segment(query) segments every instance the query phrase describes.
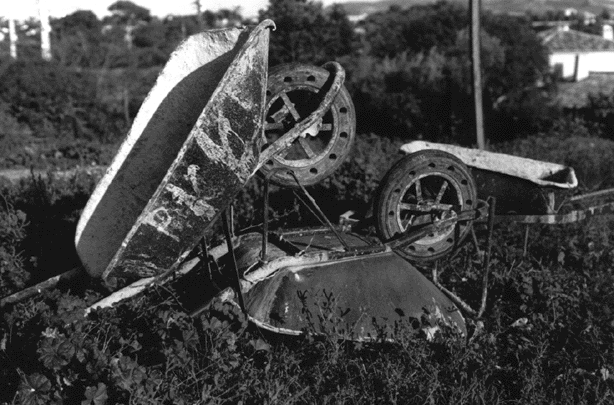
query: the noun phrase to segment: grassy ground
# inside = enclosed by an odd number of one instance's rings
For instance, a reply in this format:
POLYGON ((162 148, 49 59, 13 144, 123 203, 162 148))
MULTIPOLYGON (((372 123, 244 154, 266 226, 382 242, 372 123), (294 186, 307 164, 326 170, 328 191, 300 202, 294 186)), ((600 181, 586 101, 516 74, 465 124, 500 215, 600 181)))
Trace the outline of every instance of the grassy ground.
MULTIPOLYGON (((88 279, 70 290, 57 289, 13 306, 3 308, 0 329, 0 403, 48 404, 53 403, 111 404, 334 403, 506 404, 547 403, 591 404, 614 402, 614 275, 614 218, 607 216, 583 223, 561 226, 535 226, 530 229, 528 249, 524 252, 524 227, 512 224, 496 227, 491 280, 483 330, 468 341, 447 330, 431 342, 409 332, 412 327, 401 323, 393 342, 357 343, 339 340, 334 336, 287 338, 267 334, 247 323, 243 315, 227 304, 218 303, 197 318, 190 318, 172 290, 160 286, 142 297, 83 319, 79 311, 108 292, 98 282, 88 279)), ((65 270, 78 263, 72 242, 76 221, 96 181, 84 175, 73 179, 30 179, 18 185, 3 185, 0 201, 0 288, 2 295, 65 270)), ((358 142, 351 158, 333 177, 311 191, 339 201, 339 207, 366 210, 380 178, 398 157, 397 143, 363 135, 358 142)), ((614 143, 584 136, 560 137, 542 136, 497 147, 502 150, 540 159, 574 164, 585 190, 611 185, 614 171, 609 161, 614 143)), ((479 306, 482 264, 471 245, 465 245, 452 257, 440 262, 442 282, 475 308, 479 306)), ((261 183, 255 179, 238 198, 237 211, 242 226, 257 223, 260 217, 261 183)), ((279 224, 309 223, 309 214, 292 210, 279 224)), ((484 229, 477 227, 479 241, 484 244, 484 229)), ((334 219, 341 208, 327 212, 334 219)), ((429 275, 431 266, 420 268, 429 275)))

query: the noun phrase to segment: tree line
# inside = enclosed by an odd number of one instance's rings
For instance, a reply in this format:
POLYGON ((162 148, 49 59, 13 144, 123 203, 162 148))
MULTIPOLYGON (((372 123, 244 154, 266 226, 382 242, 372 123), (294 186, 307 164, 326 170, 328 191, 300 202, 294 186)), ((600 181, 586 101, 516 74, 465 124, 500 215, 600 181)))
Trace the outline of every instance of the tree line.
MULTIPOLYGON (((290 62, 322 63, 332 59, 341 62, 347 72, 346 85, 350 91, 357 110, 358 130, 391 137, 414 138, 469 144, 474 140, 474 118, 471 91, 471 66, 469 50, 468 11, 462 4, 442 1, 405 8, 394 6, 386 11, 372 14, 358 22, 351 22, 341 5, 324 8, 321 3, 309 0, 270 0, 268 6, 260 11, 259 19, 269 18, 275 21, 277 29, 270 37, 270 66, 290 62)), ((63 113, 85 133, 111 140, 122 136, 159 71, 175 47, 186 37, 206 29, 254 23, 242 17, 239 10, 202 11, 193 15, 160 18, 152 15, 148 9, 130 1, 114 2, 109 8, 110 15, 100 19, 92 11, 82 10, 52 21, 52 67, 36 61, 37 53, 27 49, 29 43, 22 44, 24 59, 20 62, 40 67, 26 69, 9 66, 5 58, 0 76, 4 76, 5 85, 0 85, 0 97, 21 120, 28 119, 23 105, 14 105, 21 99, 26 103, 32 101, 23 95, 14 95, 20 86, 34 92, 30 98, 42 97, 37 86, 50 87, 43 78, 36 86, 23 84, 33 80, 23 78, 24 72, 39 68, 48 74, 59 71, 79 72, 84 87, 96 85, 97 110, 113 113, 114 128, 109 128, 101 117, 94 126, 87 114, 63 113), (101 85, 101 72, 120 71, 115 77, 124 84, 123 90, 101 85), (88 76, 87 72, 95 72, 95 80, 88 76)), ((538 132, 551 125, 560 112, 550 101, 556 86, 550 75, 547 52, 532 27, 533 16, 512 16, 483 12, 481 33, 486 136, 492 143, 538 132)), ((75 93, 50 103, 78 111, 90 111, 92 91, 73 89, 75 93)), ((29 36, 31 47, 36 45, 35 36, 29 36)), ((42 121, 54 119, 49 111, 42 121)), ((63 89, 47 89, 49 94, 63 89)))

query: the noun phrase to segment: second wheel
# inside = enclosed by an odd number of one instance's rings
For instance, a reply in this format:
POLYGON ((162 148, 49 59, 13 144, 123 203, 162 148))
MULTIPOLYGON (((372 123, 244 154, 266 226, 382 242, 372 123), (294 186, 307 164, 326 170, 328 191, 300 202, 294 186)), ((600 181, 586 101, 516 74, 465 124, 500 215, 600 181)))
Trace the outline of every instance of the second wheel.
MULTIPOLYGON (((448 153, 436 150, 425 150, 406 156, 393 166, 382 181, 376 203, 376 226, 381 239, 387 241, 399 236, 409 230, 418 228, 443 220, 457 217, 460 212, 474 208, 477 204, 477 190, 471 174, 462 161, 448 153)), ((470 222, 458 222, 431 234, 397 251, 405 258, 416 261, 426 261, 440 258, 447 254, 464 239, 470 230, 470 222)))

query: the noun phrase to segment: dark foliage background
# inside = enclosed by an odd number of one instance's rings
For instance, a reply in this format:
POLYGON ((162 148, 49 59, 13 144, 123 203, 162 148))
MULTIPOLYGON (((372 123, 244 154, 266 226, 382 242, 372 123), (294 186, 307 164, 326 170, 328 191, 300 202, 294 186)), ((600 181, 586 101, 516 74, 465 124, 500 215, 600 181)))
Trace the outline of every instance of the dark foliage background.
MULTIPOLYGON (((523 253, 524 226, 505 224, 495 227, 490 287, 483 330, 469 341, 445 329, 431 342, 414 333, 410 322, 400 318, 373 343, 358 343, 337 338, 336 332, 345 327, 340 308, 323 299, 318 324, 322 323, 329 334, 317 337, 308 334, 295 339, 271 335, 251 326, 240 311, 230 304, 216 303, 197 318, 187 316, 189 310, 172 286, 151 288, 147 294, 84 318, 81 310, 108 293, 99 281, 88 279, 3 308, 0 324, 0 402, 28 404, 75 403, 99 404, 120 403, 306 403, 521 403, 610 403, 614 393, 613 312, 614 223, 611 217, 602 217, 592 221, 562 226, 531 226, 527 254, 523 253)), ((0 290, 3 295, 73 267, 77 261, 72 243, 76 222, 96 179, 82 175, 67 179, 26 178, 17 185, 3 185, 0 212, 0 290)), ((564 137, 553 132, 499 145, 499 151, 575 165, 583 189, 614 184, 614 170, 610 164, 614 142, 591 136, 578 127, 564 137)), ((383 173, 398 157, 396 143, 374 135, 359 137, 350 159, 330 178, 311 192, 335 199, 336 205, 322 205, 333 221, 341 208, 366 209, 383 173)), ((440 262, 441 281, 475 308, 480 302, 482 260, 468 243, 453 256, 440 262)), ((259 223, 262 217, 262 183, 256 176, 236 201, 237 218, 241 226, 259 223)), ((317 224, 306 210, 292 209, 278 205, 276 226, 317 224)), ((205 286, 208 281, 206 273, 196 272, 190 282, 205 286)), ((479 243, 484 247, 485 229, 476 227, 479 243)), ((429 275, 433 264, 419 268, 429 275)), ((476 325, 469 320, 471 333, 476 325)))
MULTIPOLYGON (((60 288, 0 310, 0 404, 80 404, 373 403, 519 403, 593 404, 614 402, 613 222, 609 215, 587 223, 532 227, 525 255, 524 226, 502 225, 495 229, 491 284, 483 331, 469 341, 446 330, 431 342, 414 333, 404 318, 370 344, 337 339, 343 309, 323 300, 321 321, 330 333, 319 338, 309 334, 293 339, 269 335, 251 326, 235 307, 219 302, 194 319, 172 287, 158 287, 143 296, 83 319, 82 309, 110 292, 97 280, 85 280, 70 289, 60 288)), ((0 183, 0 297, 79 265, 73 240, 77 220, 98 179, 82 172, 66 179, 53 175, 54 169, 109 163, 168 56, 182 39, 201 30, 246 22, 236 10, 204 11, 199 15, 159 18, 131 1, 118 1, 109 8, 113 15, 101 19, 86 9, 53 21, 52 62, 40 61, 35 20, 20 26, 19 60, 9 62, 6 40, 0 46, 0 168, 41 168, 51 171, 48 177, 33 176, 16 184, 0 183)), ((341 5, 328 8, 309 0, 272 0, 259 18, 272 18, 278 26, 271 36, 270 65, 295 61, 318 64, 335 59, 344 65, 358 120, 356 147, 337 173, 309 190, 321 201, 336 201, 322 205, 332 222, 348 208, 365 214, 384 174, 399 157, 398 146, 414 138, 471 145, 474 141, 466 7, 446 2, 380 11, 357 23, 350 22, 341 5)), ((483 18, 482 44, 486 130, 489 149, 574 166, 580 182, 578 193, 614 186, 614 138, 614 94, 602 94, 589 98, 587 108, 565 112, 552 101, 556 85, 550 78, 546 52, 529 24, 548 15, 507 16, 485 12, 483 18)), ((442 282, 474 307, 479 306, 482 260, 468 244, 441 264, 442 282)), ((274 189, 275 227, 318 224, 290 192, 274 189)), ((262 222, 262 180, 256 176, 236 199, 238 228, 262 222)), ((477 226, 478 241, 484 245, 485 230, 477 226)), ((588 31, 598 29, 578 21, 576 27, 588 31)), ((419 269, 430 275, 429 265, 419 269)))
MULTIPOLYGON (((123 138, 140 105, 171 52, 182 39, 201 30, 247 23, 237 10, 205 11, 200 15, 159 18, 150 14, 149 10, 129 1, 119 1, 110 7, 111 15, 100 19, 90 11, 82 10, 52 21, 52 62, 42 62, 37 54, 38 36, 31 34, 38 29, 37 21, 27 21, 21 29, 17 63, 5 58, 0 60, 0 117, 3 147, 0 159, 3 166, 28 166, 68 165, 72 162, 108 164, 114 146, 123 138)), ((272 0, 258 18, 273 18, 278 28, 271 36, 270 66, 295 61, 320 64, 332 59, 341 62, 347 73, 346 83, 356 107, 358 133, 371 133, 392 139, 422 139, 470 145, 474 143, 474 117, 472 107, 468 21, 468 10, 460 2, 441 2, 402 8, 398 6, 369 15, 361 22, 351 23, 340 4, 325 9, 320 3, 306 0, 272 0)), ((580 117, 598 136, 611 137, 612 94, 595 95, 585 110, 565 111, 554 102, 555 87, 547 63, 547 54, 530 23, 547 15, 512 16, 484 11, 482 18, 482 58, 484 78, 484 109, 487 140, 493 144, 525 137, 549 130, 556 122, 580 117)), ((0 47, 8 53, 6 39, 0 47)))

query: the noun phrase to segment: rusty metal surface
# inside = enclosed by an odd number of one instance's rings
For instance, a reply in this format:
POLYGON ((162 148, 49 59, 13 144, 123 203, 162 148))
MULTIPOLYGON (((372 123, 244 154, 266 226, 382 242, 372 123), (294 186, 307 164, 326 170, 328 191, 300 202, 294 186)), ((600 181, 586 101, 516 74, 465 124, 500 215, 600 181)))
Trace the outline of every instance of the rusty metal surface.
POLYGON ((459 223, 464 222, 468 222, 476 220, 484 220, 489 217, 487 213, 489 206, 487 202, 478 199, 477 208, 460 212, 456 215, 442 218, 422 227, 412 228, 407 229, 404 233, 384 244, 394 250, 403 252, 406 247, 420 240, 429 235, 435 235, 445 233, 448 229, 453 228, 459 223))
POLYGON ((321 322, 320 316, 326 317, 332 305, 332 319, 349 336, 355 339, 366 339, 377 335, 378 327, 393 326, 395 322, 413 322, 417 330, 425 327, 436 327, 438 320, 466 333, 464 319, 454 304, 440 291, 411 265, 396 254, 388 252, 357 258, 327 261, 319 264, 286 267, 258 283, 244 294, 248 314, 258 325, 276 332, 291 334, 297 334, 312 323, 317 333, 333 326, 329 321, 321 322))
MULTIPOLYGON (((342 163, 350 152, 355 134, 355 109, 349 93, 343 85, 331 106, 319 120, 306 130, 286 149, 266 162, 260 170, 266 175, 273 169, 283 168, 287 170, 277 172, 270 178, 276 184, 293 187, 297 186, 293 178, 286 173, 291 169, 304 186, 315 184, 333 173, 342 163)), ((279 65, 271 69, 268 80, 265 131, 266 143, 273 143, 291 128, 318 107, 322 95, 321 90, 331 74, 325 69, 315 66, 298 63, 279 65)))
POLYGON ((462 147, 455 145, 428 142, 423 141, 413 141, 401 146, 400 150, 404 153, 408 154, 423 150, 439 150, 453 154, 468 166, 511 176, 529 181, 538 186, 571 189, 577 187, 578 182, 573 168, 555 163, 546 162, 500 153, 462 147))
POLYGON ((498 222, 503 222, 510 221, 528 224, 547 224, 551 225, 558 224, 572 223, 588 219, 598 215, 614 214, 614 202, 611 202, 590 207, 580 210, 573 210, 564 214, 525 215, 497 215, 495 220, 498 222))
POLYGON ((573 192, 578 183, 573 168, 553 163, 545 162, 504 154, 466 148, 458 146, 420 141, 414 141, 401 146, 401 151, 405 153, 412 153, 425 150, 438 150, 450 153, 457 157, 469 167, 476 184, 479 198, 485 200, 492 196, 497 198, 497 214, 515 215, 529 215, 556 214, 559 208, 573 192))
POLYGON ((467 221, 455 220, 464 211, 473 210, 477 205, 477 191, 475 183, 466 165, 454 155, 444 151, 428 149, 409 154, 397 162, 388 172, 382 181, 375 207, 375 217, 378 234, 382 240, 387 242, 404 233, 420 229, 432 223, 448 224, 448 226, 436 226, 431 232, 402 247, 398 244, 396 248, 406 259, 414 261, 424 261, 435 260, 444 256, 458 246, 469 233, 470 225, 467 221))
POLYGON ((470 168, 476 183, 479 198, 486 199, 491 196, 497 198, 497 206, 496 214, 520 214, 529 215, 556 214, 561 206, 569 197, 573 193, 573 189, 563 189, 545 186, 540 186, 525 179, 490 171, 474 168, 470 168))
MULTIPOLYGON (((357 256, 349 252, 344 252, 343 247, 330 229, 322 227, 312 228, 293 229, 270 234, 267 245, 267 256, 269 261, 288 255, 300 255, 323 251, 342 253, 342 257, 352 257, 357 256)), ((258 262, 261 258, 263 234, 254 232, 240 236, 236 249, 237 264, 240 271, 244 270, 258 262)), ((368 248, 373 246, 359 235, 344 233, 343 237, 348 245, 353 248, 368 248)), ((373 252, 382 251, 381 246, 373 252)))
POLYGON ((213 221, 241 189, 257 168, 259 150, 262 137, 262 110, 265 98, 268 51, 268 29, 274 25, 268 19, 252 30, 242 48, 228 68, 164 178, 104 272, 103 278, 111 276, 117 277, 138 278, 153 276, 174 268, 198 242, 213 221))
MULTIPOLYGON (((337 237, 327 228, 316 228, 314 231, 307 230, 283 233, 284 238, 302 251, 307 252, 315 250, 322 250, 341 251, 345 248, 339 241, 337 237), (321 229, 322 231, 318 232, 321 229)), ((342 236, 344 240, 350 248, 367 247, 372 245, 358 235, 342 233, 342 236)))
POLYGON ((287 149, 299 136, 318 123, 325 114, 331 107, 335 99, 342 88, 345 77, 345 71, 339 63, 335 62, 329 62, 321 66, 330 72, 329 78, 319 91, 324 94, 317 108, 305 118, 299 122, 286 133, 266 148, 260 156, 259 167, 282 151, 287 149))
POLYGON ((94 277, 101 277, 108 265, 160 184, 190 133, 196 121, 218 86, 225 72, 244 44, 248 36, 248 31, 241 29, 228 29, 202 32, 186 39, 174 51, 142 105, 130 130, 109 167, 88 201, 77 226, 75 241, 77 252, 88 273, 94 277))

